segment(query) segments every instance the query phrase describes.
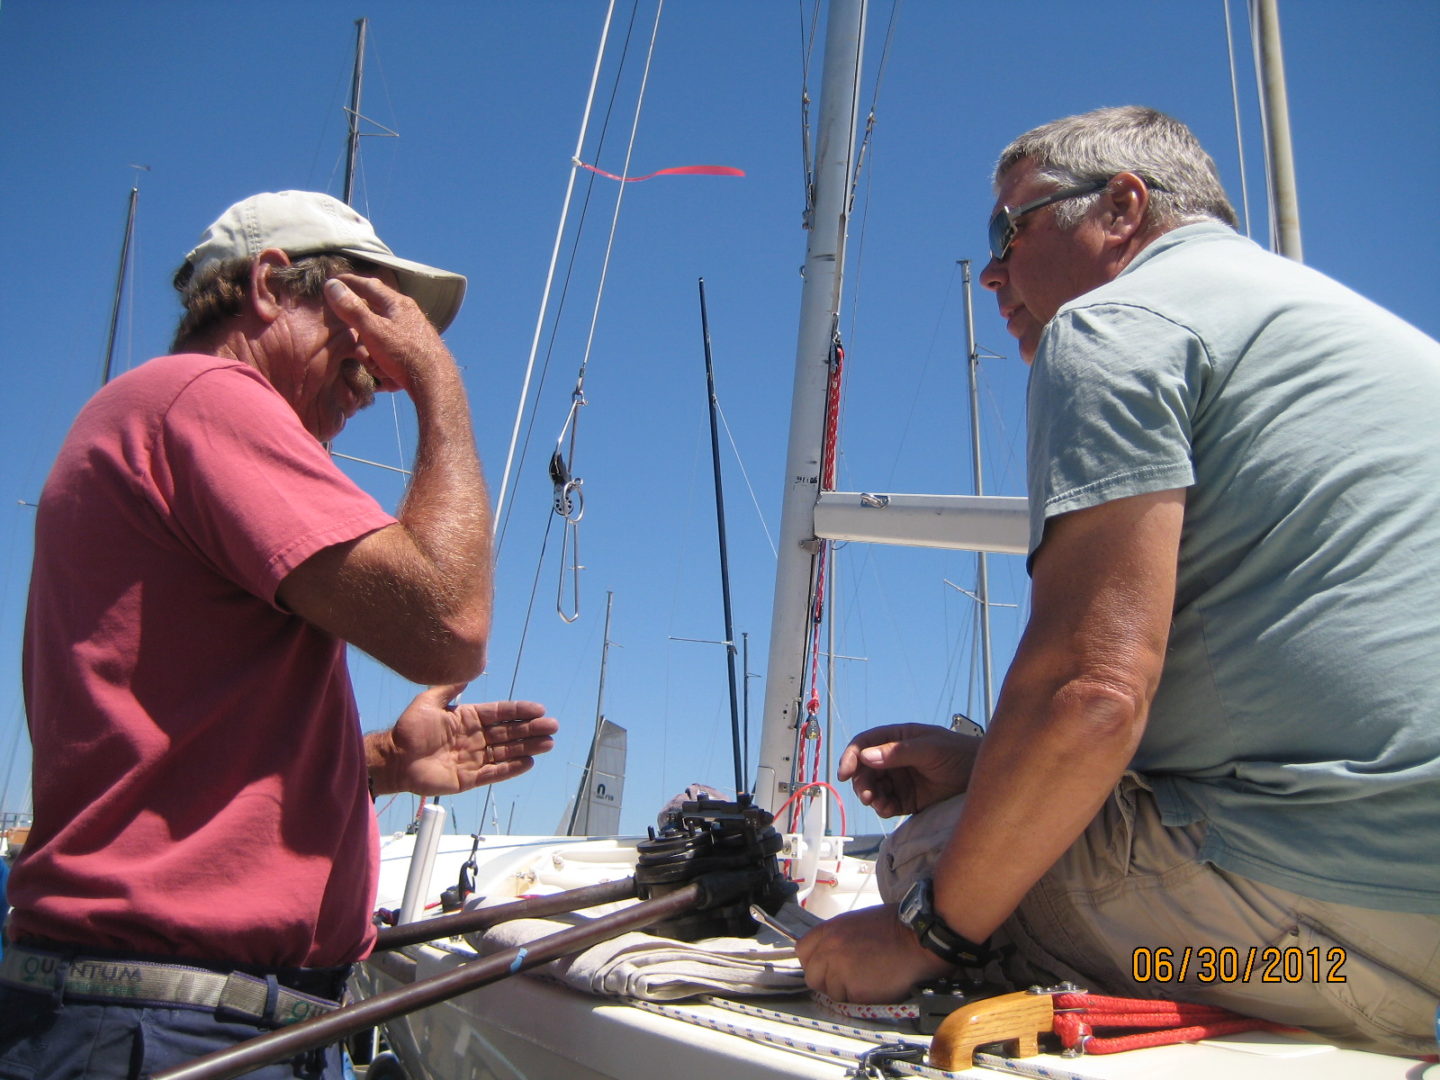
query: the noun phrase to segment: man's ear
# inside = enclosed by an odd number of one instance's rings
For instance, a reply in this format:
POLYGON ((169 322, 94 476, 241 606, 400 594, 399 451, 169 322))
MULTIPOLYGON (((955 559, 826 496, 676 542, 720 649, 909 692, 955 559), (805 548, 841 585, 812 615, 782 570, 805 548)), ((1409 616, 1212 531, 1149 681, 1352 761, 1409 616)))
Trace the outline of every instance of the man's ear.
POLYGON ((1101 197, 1107 211, 1102 220, 1108 242, 1123 246, 1144 230, 1149 199, 1149 188, 1139 176, 1131 172, 1122 172, 1112 177, 1101 197))
POLYGON ((267 324, 278 318, 285 306, 284 294, 278 289, 273 277, 274 269, 291 265, 288 255, 279 249, 265 249, 253 262, 250 273, 250 305, 255 315, 267 324))

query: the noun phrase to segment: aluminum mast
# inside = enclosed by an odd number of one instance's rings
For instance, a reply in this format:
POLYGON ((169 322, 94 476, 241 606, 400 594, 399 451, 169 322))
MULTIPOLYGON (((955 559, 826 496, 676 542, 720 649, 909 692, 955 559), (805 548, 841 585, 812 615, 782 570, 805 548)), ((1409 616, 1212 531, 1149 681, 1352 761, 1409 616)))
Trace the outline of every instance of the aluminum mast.
POLYGON ((773 812, 786 797, 790 785, 803 684, 807 613, 817 544, 814 517, 819 492, 826 395, 831 348, 836 333, 842 288, 842 275, 858 117, 866 0, 836 0, 829 6, 812 190, 807 214, 809 234, 806 255, 766 685, 763 728, 755 787, 756 804, 773 812))
POLYGON ((1272 250, 1298 262, 1303 262, 1298 200, 1278 12, 1275 0, 1252 0, 1252 36, 1255 41, 1257 72, 1261 87, 1261 107, 1266 143, 1266 159, 1270 190, 1272 250))

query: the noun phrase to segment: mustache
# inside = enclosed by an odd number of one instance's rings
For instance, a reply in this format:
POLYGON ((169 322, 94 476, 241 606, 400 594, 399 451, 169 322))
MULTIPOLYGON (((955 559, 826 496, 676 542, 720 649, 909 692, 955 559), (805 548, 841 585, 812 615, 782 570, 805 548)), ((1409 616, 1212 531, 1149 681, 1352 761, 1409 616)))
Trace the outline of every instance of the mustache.
POLYGON ((359 408, 367 408, 372 404, 380 385, 380 381, 365 365, 354 359, 349 359, 344 362, 344 373, 346 382, 359 401, 359 408))

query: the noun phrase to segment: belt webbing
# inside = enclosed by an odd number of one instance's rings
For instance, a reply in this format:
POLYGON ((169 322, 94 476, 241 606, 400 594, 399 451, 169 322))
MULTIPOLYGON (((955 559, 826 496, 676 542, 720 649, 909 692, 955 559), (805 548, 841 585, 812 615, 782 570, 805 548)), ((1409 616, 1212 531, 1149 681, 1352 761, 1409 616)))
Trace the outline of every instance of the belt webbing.
POLYGON ((339 1007, 337 1002, 282 987, 273 979, 236 972, 226 974, 193 967, 145 961, 64 956, 8 945, 0 962, 0 983, 18 989, 50 994, 60 993, 64 999, 136 1004, 165 1005, 214 1010, 225 1015, 282 1026, 327 1013, 339 1007))

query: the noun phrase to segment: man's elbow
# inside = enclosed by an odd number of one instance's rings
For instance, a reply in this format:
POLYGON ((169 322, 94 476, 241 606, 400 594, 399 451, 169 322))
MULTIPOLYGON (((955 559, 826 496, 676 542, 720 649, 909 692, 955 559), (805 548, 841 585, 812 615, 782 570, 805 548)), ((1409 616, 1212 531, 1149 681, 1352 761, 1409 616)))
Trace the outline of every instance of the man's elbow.
POLYGON ((436 685, 458 683, 468 683, 483 674, 486 664, 485 648, 475 649, 462 655, 457 653, 454 657, 443 659, 437 658, 432 665, 428 665, 418 674, 406 676, 414 682, 427 685, 436 685))
POLYGON ((375 656, 406 679, 424 685, 438 685, 471 681, 483 673, 486 666, 490 624, 490 615, 486 612, 461 619, 452 619, 430 627, 429 632, 420 634, 406 642, 405 647, 392 650, 389 656, 375 656))
POLYGON ((486 667, 488 644, 492 627, 491 611, 489 604, 476 606, 466 619, 458 621, 451 629, 451 637, 455 644, 458 662, 470 672, 465 678, 470 679, 481 675, 486 667))
POLYGON ((456 636, 449 661, 455 673, 444 681, 451 682, 469 681, 483 674, 486 667, 489 632, 488 618, 482 627, 478 627, 470 633, 456 636))
POLYGON ((1081 677, 1070 680, 1057 695, 1064 713, 1073 718, 1072 730, 1084 741, 1126 745, 1132 751, 1138 744, 1143 733, 1153 692, 1150 687, 1132 684, 1129 680, 1094 677, 1081 677))
POLYGON ((448 642, 423 651, 389 659, 378 657, 402 677, 421 685, 437 685, 468 682, 483 674, 486 664, 486 642, 475 643, 448 642))
POLYGON ((444 647, 436 650, 435 662, 448 672, 439 682, 471 681, 485 671, 491 624, 489 610, 474 613, 467 618, 454 620, 443 629, 444 647))

